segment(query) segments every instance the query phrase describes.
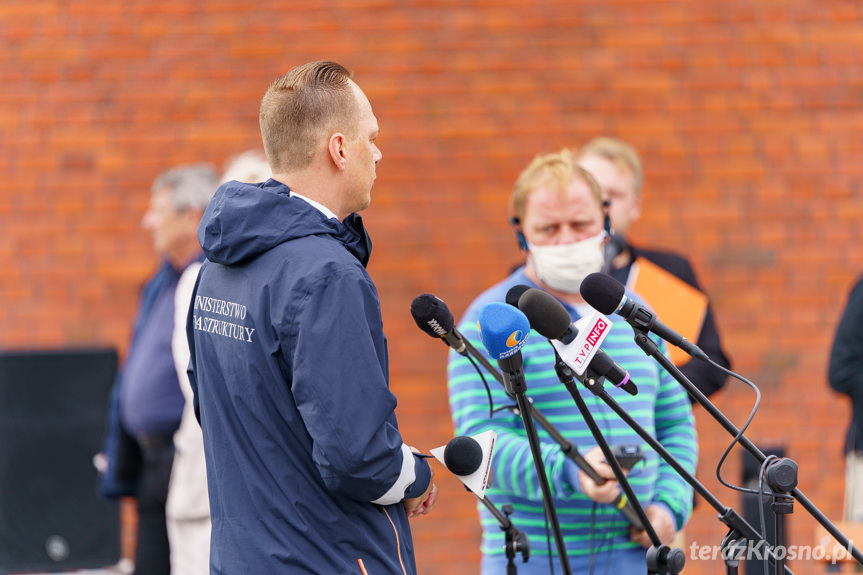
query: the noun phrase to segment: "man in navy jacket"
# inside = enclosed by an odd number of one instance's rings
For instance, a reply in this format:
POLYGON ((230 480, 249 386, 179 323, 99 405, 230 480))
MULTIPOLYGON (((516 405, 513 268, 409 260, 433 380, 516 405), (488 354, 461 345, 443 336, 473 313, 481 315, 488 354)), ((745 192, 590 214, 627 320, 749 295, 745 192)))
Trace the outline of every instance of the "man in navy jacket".
POLYGON ((408 517, 430 512, 436 497, 432 469, 401 437, 394 412, 396 401, 388 386, 388 359, 377 291, 365 268, 372 246, 357 212, 368 207, 380 152, 375 144, 379 127, 368 100, 343 67, 331 62, 315 62, 298 67, 274 81, 261 102, 260 117, 263 143, 274 178, 257 185, 230 182, 220 187, 202 219, 198 234, 206 256, 192 300, 187 327, 192 348, 190 372, 204 438, 212 520, 211 573, 304 573, 413 574, 416 570, 408 517))

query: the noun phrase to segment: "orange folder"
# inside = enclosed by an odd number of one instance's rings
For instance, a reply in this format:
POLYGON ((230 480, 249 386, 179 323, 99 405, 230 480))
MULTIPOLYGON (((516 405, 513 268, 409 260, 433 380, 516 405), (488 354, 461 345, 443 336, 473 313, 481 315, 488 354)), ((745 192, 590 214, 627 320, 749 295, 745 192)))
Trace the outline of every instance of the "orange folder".
MULTIPOLYGON (((707 309, 708 299, 706 295, 664 269, 640 256, 633 264, 627 282, 627 288, 642 297, 644 301, 656 314, 663 323, 676 331, 690 341, 695 343, 701 330, 707 309)), ((669 355, 676 366, 684 365, 691 357, 675 346, 668 345, 669 355)))

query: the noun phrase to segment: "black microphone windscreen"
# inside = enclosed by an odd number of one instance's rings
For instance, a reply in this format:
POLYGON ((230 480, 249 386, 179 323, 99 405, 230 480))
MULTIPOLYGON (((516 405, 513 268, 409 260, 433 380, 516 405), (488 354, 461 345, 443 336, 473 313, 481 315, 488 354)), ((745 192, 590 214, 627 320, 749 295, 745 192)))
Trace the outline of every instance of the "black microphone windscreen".
POLYGON ((588 304, 601 313, 606 315, 610 315, 614 313, 620 305, 625 295, 625 289, 623 285, 611 276, 601 273, 591 273, 581 282, 580 293, 582 297, 588 304))
POLYGON ((570 327, 572 321, 570 315, 562 304, 551 295, 539 289, 531 288, 523 293, 518 302, 519 308, 529 320, 532 328, 548 339, 560 339, 570 327))
POLYGON ((482 463, 483 457, 482 448, 478 442, 473 438, 468 436, 457 436, 448 442, 444 451, 444 461, 445 465, 449 471, 458 476, 466 476, 471 474, 478 470, 482 463))
POLYGON ((518 303, 520 298, 523 293, 531 288, 528 286, 523 284, 519 284, 510 288, 507 293, 505 298, 505 302, 509 305, 518 308, 518 303))
POLYGON ((432 337, 441 337, 454 329, 454 318, 451 312, 445 303, 434 295, 428 293, 417 295, 411 304, 411 313, 418 327, 432 337))

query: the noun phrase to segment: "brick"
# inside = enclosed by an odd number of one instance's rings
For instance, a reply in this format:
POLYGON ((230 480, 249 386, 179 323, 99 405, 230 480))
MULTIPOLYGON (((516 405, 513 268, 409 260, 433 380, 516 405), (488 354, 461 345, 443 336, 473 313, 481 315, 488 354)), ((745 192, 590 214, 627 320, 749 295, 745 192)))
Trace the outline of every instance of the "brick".
MULTIPOLYGON (((321 46, 351 69, 370 97, 381 125, 384 157, 366 221, 376 245, 369 271, 378 284, 390 346, 391 372, 405 434, 443 445, 452 433, 444 389, 446 349, 415 328, 406 310, 417 292, 436 292, 459 316, 474 296, 523 260, 506 222, 506 203, 514 179, 536 153, 578 145, 599 134, 618 135, 636 144, 646 162, 645 208, 632 236, 640 244, 687 252, 708 292, 735 368, 769 390, 751 431, 758 441, 783 441, 801 464, 801 477, 830 514, 837 514, 842 491, 841 442, 849 412, 841 397, 823 394, 828 347, 845 299, 863 264, 848 248, 860 240, 863 114, 859 110, 859 8, 850 3, 721 4, 710 0, 685 7, 651 0, 628 0, 530 3, 525 0, 398 4, 373 0, 340 4, 338 16, 310 3, 248 5, 224 0, 137 3, 133 6, 79 1, 0 4, 0 33, 6 48, 0 55, 0 256, 6 264, 0 272, 0 345, 32 346, 107 341, 125 353, 138 290, 158 261, 140 224, 154 175, 178 162, 224 159, 258 142, 256 110, 268 82, 299 62, 321 56, 321 46), (807 423, 806 431, 785 427, 780 438, 774 430, 790 417, 807 423), (791 311, 781 317, 764 311, 778 306, 791 311)), ((479 541, 473 501, 453 479, 438 473, 445 496, 435 513, 414 525, 420 570, 458 575, 475 572, 479 541)), ((703 470, 711 468, 731 439, 702 412, 697 414, 703 470)), ((739 422, 751 409, 752 393, 733 382, 716 399, 739 422)), ((718 537, 714 512, 700 504, 688 529, 693 541, 713 542, 718 537)), ((130 557, 134 539, 134 507, 124 507, 124 554, 130 557)), ((725 565, 688 562, 686 573, 704 575, 725 565)), ((808 527, 791 527, 795 541, 808 537, 808 527)), ((733 456, 726 475, 736 478, 740 466, 733 456)), ((704 483, 722 489, 709 473, 704 483)), ((795 571, 815 572, 805 561, 795 571)))

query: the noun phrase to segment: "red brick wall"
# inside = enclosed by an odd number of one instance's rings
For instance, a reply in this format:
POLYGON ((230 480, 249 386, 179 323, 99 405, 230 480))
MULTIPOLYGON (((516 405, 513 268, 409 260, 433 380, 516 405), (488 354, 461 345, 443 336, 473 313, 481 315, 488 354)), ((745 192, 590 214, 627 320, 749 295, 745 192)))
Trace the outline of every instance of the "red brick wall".
MULTIPOLYGON (((859 4, 845 0, 663 2, 658 0, 443 2, 366 0, 331 2, 136 1, 41 1, 0 3, 0 259, 0 346, 29 347, 110 343, 124 351, 139 287, 157 262, 139 223, 156 173, 181 162, 222 161, 258 143, 257 105, 270 80, 302 61, 331 58, 348 66, 371 99, 382 128, 380 143, 384 156, 366 220, 376 244, 370 270, 380 289, 403 432, 410 442, 427 450, 452 437, 445 392, 445 348, 416 330, 408 312, 411 299, 422 291, 436 293, 459 315, 477 292, 502 277, 520 258, 506 220, 505 202, 515 177, 532 156, 607 133, 629 139, 643 154, 646 167, 646 210, 635 240, 688 253, 713 299, 716 315, 735 368, 761 386, 765 399, 748 436, 763 446, 782 444, 801 465, 800 486, 829 517, 840 520, 842 493, 841 447, 849 413, 847 402, 828 391, 825 374, 832 332, 863 258, 856 249, 863 209, 860 185, 863 119, 863 29, 859 4)), ((413 523, 422 572, 475 573, 478 536, 471 497, 439 469, 443 495, 436 513, 413 523)), ((739 496, 718 486, 713 468, 730 438, 700 409, 701 479, 728 505, 739 506, 739 496)), ((687 533, 691 541, 717 545, 724 531, 710 508, 701 503, 687 533)), ((753 394, 741 384, 730 383, 715 403, 740 424, 748 414, 753 394)), ((813 523, 798 504, 790 527, 793 543, 809 543, 813 523)), ((725 476, 739 478, 739 454, 732 454, 725 476)), ((686 573, 708 573, 705 562, 690 561, 686 573)))

